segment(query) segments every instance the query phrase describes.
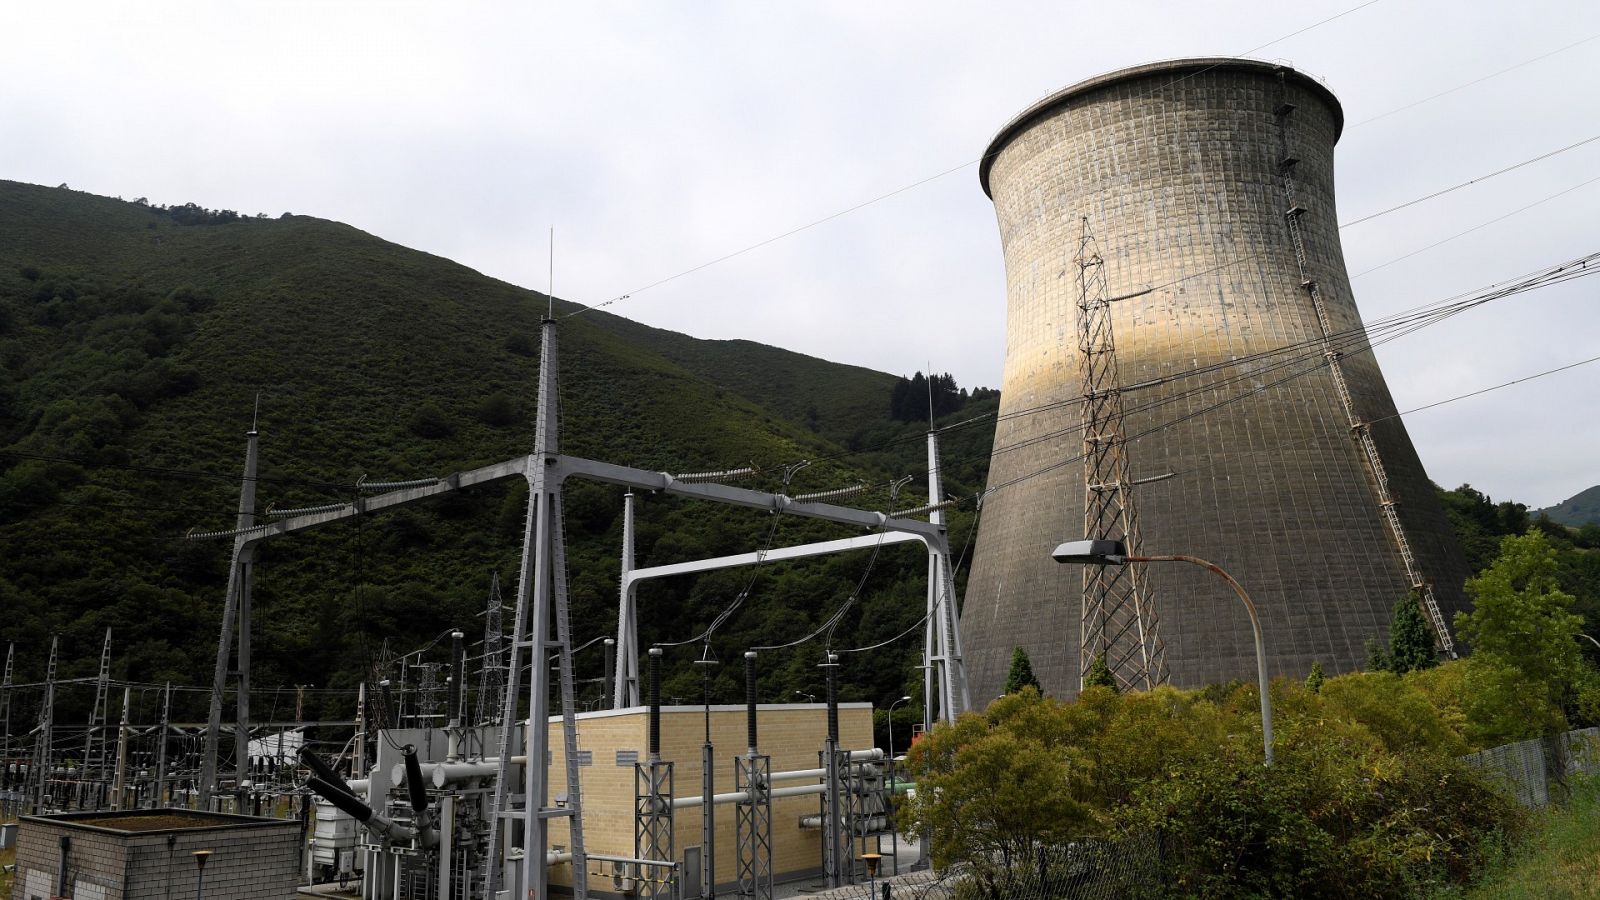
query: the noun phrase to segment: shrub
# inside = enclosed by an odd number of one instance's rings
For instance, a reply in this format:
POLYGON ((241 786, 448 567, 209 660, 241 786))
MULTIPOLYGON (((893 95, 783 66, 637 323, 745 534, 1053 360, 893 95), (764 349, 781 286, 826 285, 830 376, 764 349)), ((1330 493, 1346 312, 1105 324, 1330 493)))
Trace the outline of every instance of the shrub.
POLYGON ((449 437, 455 433, 455 426, 448 416, 442 409, 432 402, 424 402, 415 409, 408 423, 408 428, 419 437, 434 439, 449 437))

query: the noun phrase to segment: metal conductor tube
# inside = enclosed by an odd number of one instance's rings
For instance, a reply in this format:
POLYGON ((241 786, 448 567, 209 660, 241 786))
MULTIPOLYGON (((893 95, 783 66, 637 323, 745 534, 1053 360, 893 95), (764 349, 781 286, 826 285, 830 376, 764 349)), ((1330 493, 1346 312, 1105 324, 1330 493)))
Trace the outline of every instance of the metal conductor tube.
POLYGON ((745 667, 748 753, 753 759, 758 753, 756 660, 758 654, 754 651, 747 651, 744 655, 745 667))
POLYGON ((648 650, 648 738, 647 749, 650 762, 658 761, 660 752, 660 693, 662 649, 657 646, 648 650))
POLYGON ((603 684, 605 693, 612 701, 609 705, 614 708, 616 704, 612 695, 612 688, 615 682, 616 660, 616 639, 606 638, 603 642, 603 684))
POLYGON ((839 723, 835 673, 838 667, 838 655, 830 653, 824 665, 826 680, 827 726, 827 736, 829 740, 837 744, 839 737, 839 723))
POLYGON ((462 631, 456 630, 451 633, 452 643, 452 675, 449 718, 451 727, 460 727, 465 721, 465 658, 464 635, 462 631))

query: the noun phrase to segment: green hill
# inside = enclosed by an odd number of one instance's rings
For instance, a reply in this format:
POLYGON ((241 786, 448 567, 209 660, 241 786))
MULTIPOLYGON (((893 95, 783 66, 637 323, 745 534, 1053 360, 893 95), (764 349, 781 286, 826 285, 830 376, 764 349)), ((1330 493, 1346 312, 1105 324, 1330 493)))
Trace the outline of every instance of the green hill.
POLYGON ((1600 525, 1600 485, 1588 488, 1552 507, 1533 511, 1534 516, 1545 515, 1556 522, 1573 527, 1580 527, 1587 524, 1600 525))
MULTIPOLYGON (((378 481, 437 476, 527 452, 543 296, 334 222, 308 217, 238 218, 189 207, 169 211, 71 191, 0 181, 0 546, 0 642, 17 641, 19 681, 41 676, 50 633, 61 634, 65 676, 92 672, 102 630, 113 628, 117 675, 148 682, 208 683, 225 580, 226 546, 181 540, 186 530, 229 528, 255 396, 260 395, 261 506, 296 507, 348 500, 362 475, 378 481)), ((886 421, 896 377, 742 341, 703 341, 590 312, 560 323, 564 451, 655 470, 690 471, 817 459, 790 488, 797 493, 922 470, 921 427, 886 421)), ((384 647, 401 654, 458 625, 475 635, 492 570, 511 583, 519 547, 525 488, 502 484, 268 544, 255 577, 256 683, 347 686, 363 678, 384 647)), ((822 619, 867 575, 867 590, 839 637, 845 646, 895 635, 921 618, 924 563, 910 549, 885 552, 868 574, 865 553, 761 570, 744 608, 719 635, 719 653, 794 639, 822 619)), ((642 566, 838 535, 828 525, 647 497, 638 529, 642 566)), ((567 495, 575 635, 581 642, 614 630, 620 491, 578 484, 567 495)), ((645 642, 691 638, 748 583, 749 572, 653 586, 641 609, 645 642)), ((900 694, 920 651, 910 639, 849 674, 850 695, 875 700, 900 694)), ((813 645, 773 660, 767 676, 773 696, 820 683, 813 645)), ((952 493, 979 486, 989 438, 976 428, 963 434, 965 462, 952 461, 952 493)), ((669 690, 700 695, 687 649, 676 654, 669 690)), ((580 657, 580 676, 598 675, 598 650, 580 657)), ((732 671, 720 674, 717 691, 737 696, 732 671)), ((884 494, 853 501, 882 507, 884 494)), ((954 523, 958 547, 968 520, 954 523)))

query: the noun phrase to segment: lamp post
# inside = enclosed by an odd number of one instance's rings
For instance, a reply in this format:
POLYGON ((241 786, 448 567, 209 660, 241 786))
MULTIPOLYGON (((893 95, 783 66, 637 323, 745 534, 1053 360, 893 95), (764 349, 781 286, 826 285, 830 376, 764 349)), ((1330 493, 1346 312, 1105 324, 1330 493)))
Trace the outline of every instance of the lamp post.
POLYGON ((1257 662, 1265 765, 1271 766, 1274 760, 1268 672, 1261 628, 1254 604, 1242 586, 1230 575, 1214 563, 1190 555, 1127 556, 1123 542, 1115 540, 1083 540, 1063 543, 1056 547, 1051 556, 1060 564, 1121 565, 1132 562, 1186 562, 1206 568, 1220 577, 1234 590, 1246 608, 1252 625, 1257 662))
POLYGON ((893 735, 894 728, 892 716, 895 708, 899 705, 910 701, 911 697, 908 695, 900 698, 892 703, 888 709, 889 753, 889 759, 892 765, 895 758, 894 750, 893 735))
POLYGON ((793 690, 791 695, 805 697, 808 703, 815 703, 816 699, 816 695, 800 690, 793 690))
POLYGON ((193 851, 192 855, 196 863, 197 869, 197 882, 196 895, 197 900, 203 899, 203 879, 205 866, 213 851, 209 849, 202 849, 193 851))
POLYGON ((1576 635, 1587 640, 1598 648, 1600 648, 1600 640, 1595 639, 1597 638, 1581 632, 1576 635))
MULTIPOLYGON (((887 805, 888 813, 892 820, 895 805, 897 782, 896 778, 897 768, 893 741, 894 733, 893 712, 898 705, 911 701, 911 697, 906 695, 893 702, 888 710, 889 752, 888 764, 889 768, 889 797, 887 805)), ((893 861, 894 871, 890 874, 898 874, 899 841, 897 829, 892 835, 894 840, 894 848, 893 861)), ((876 868, 875 863, 869 861, 869 871, 876 868)))

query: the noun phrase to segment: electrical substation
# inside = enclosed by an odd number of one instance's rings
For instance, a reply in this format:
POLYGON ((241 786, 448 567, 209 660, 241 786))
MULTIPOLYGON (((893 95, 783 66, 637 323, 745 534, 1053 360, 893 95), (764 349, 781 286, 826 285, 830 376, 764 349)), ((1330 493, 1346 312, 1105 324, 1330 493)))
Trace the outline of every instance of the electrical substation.
MULTIPOLYGON (((912 542, 928 556, 927 610, 923 620, 925 723, 956 717, 969 706, 942 503, 882 513, 826 503, 855 489, 791 496, 730 486, 750 469, 674 476, 564 455, 559 450, 557 322, 547 317, 542 327, 537 416, 533 453, 438 479, 361 485, 368 494, 351 503, 257 515, 259 432, 248 431, 238 514, 232 530, 189 533, 190 540, 231 540, 229 578, 206 723, 173 722, 169 684, 158 721, 130 721, 134 685, 124 685, 121 723, 109 725, 112 635, 107 632, 97 679, 58 680, 54 645, 45 683, 14 685, 8 656, 5 686, 4 803, 32 828, 65 827, 87 810, 142 811, 180 822, 194 811, 267 824, 295 818, 304 839, 299 882, 370 900, 502 900, 559 893, 675 899, 726 893, 769 899, 777 882, 808 877, 836 887, 867 877, 866 859, 895 858, 891 817, 897 785, 890 759, 873 745, 871 705, 836 701, 837 655, 825 661, 826 703, 758 704, 758 652, 744 653, 745 705, 661 706, 660 647, 638 653, 638 594, 650 580, 912 542), (516 599, 507 623, 497 582, 486 605, 481 643, 456 630, 392 661, 393 677, 361 685, 347 721, 263 720, 251 708, 252 579, 257 548, 268 540, 497 480, 518 477, 530 488, 516 599), (570 477, 625 487, 616 636, 603 643, 611 709, 577 710, 561 495, 570 477), (837 523, 860 531, 858 536, 651 568, 633 564, 633 492, 655 492, 837 523), (66 726, 53 719, 57 690, 94 688, 94 713, 89 723, 66 726), (19 741, 12 731, 11 698, 21 690, 38 691, 37 724, 19 741), (82 753, 60 749, 67 734, 84 736, 82 753), (234 765, 224 766, 229 737, 234 765)), ((84 870, 68 854, 31 851, 17 889, 82 875, 83 890, 108 898, 142 896, 112 877, 84 870)), ((941 497, 936 436, 929 435, 929 496, 941 497)))

